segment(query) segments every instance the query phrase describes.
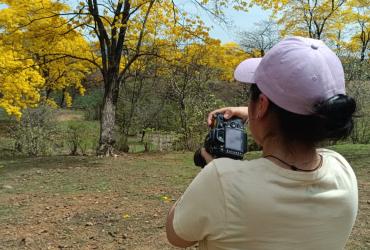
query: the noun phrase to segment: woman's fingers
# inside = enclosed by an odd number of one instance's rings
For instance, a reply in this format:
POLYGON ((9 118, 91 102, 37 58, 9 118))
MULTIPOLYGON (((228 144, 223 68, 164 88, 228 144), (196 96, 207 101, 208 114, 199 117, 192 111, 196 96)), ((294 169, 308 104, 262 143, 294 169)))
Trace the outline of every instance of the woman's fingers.
POLYGON ((223 108, 215 110, 209 113, 207 120, 208 127, 209 126, 211 126, 215 115, 218 113, 221 113, 225 115, 223 116, 227 119, 231 118, 233 116, 233 112, 231 108, 227 107, 225 108, 223 108))
POLYGON ((218 109, 213 111, 209 113, 207 120, 208 127, 209 126, 211 126, 214 119, 215 114, 220 113, 224 114, 225 119, 229 119, 234 116, 240 117, 244 121, 248 120, 248 107, 244 106, 242 107, 227 107, 218 109))

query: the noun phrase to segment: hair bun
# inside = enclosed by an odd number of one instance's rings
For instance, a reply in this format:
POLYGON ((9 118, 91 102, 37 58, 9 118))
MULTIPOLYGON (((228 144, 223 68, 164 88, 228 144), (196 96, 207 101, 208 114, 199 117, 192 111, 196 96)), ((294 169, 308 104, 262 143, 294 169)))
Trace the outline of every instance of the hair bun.
POLYGON ((353 128, 353 115, 356 110, 356 103, 353 98, 343 94, 339 94, 330 98, 325 101, 319 103, 315 106, 315 110, 316 114, 323 119, 325 124, 324 129, 327 131, 323 131, 328 139, 340 139, 345 137, 349 135, 353 128))

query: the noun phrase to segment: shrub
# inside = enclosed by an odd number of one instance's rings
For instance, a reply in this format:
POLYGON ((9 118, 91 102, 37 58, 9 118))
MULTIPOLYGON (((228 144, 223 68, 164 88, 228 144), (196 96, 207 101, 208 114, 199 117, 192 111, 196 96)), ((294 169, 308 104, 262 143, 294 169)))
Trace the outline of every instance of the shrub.
POLYGON ((349 95, 355 98, 357 105, 357 110, 356 114, 355 125, 352 133, 350 136, 352 143, 367 144, 370 142, 370 133, 369 129, 370 125, 370 111, 369 107, 370 103, 370 81, 363 81, 357 80, 359 81, 352 81, 347 84, 347 91, 349 95))
POLYGON ((52 153, 53 147, 53 136, 56 131, 56 125, 53 120, 52 109, 51 107, 42 105, 37 108, 29 108, 24 111, 21 119, 16 125, 11 132, 12 137, 15 139, 15 150, 26 155, 31 156, 48 155, 52 153))
POLYGON ((77 155, 81 154, 83 155, 87 155, 89 151, 93 151, 96 149, 98 140, 97 136, 97 132, 95 127, 93 123, 89 122, 74 121, 69 123, 66 132, 66 140, 68 147, 70 155, 77 155))

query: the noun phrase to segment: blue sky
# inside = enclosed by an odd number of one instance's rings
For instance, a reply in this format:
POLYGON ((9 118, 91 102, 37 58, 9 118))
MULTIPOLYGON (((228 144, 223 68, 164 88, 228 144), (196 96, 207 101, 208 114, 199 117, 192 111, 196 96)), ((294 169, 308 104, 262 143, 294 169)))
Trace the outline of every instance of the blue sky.
POLYGON ((220 39, 223 43, 230 42, 238 42, 239 40, 238 33, 241 31, 245 31, 253 28, 254 24, 260 21, 269 19, 270 13, 271 12, 265 11, 258 7, 251 8, 248 12, 236 11, 231 7, 225 10, 225 16, 230 24, 226 26, 215 21, 213 17, 200 8, 195 6, 191 1, 187 0, 176 0, 177 4, 186 11, 199 16, 203 19, 207 26, 212 27, 210 34, 214 38, 220 39))
MULTIPOLYGON (((197 7, 192 1, 188 0, 175 0, 176 4, 183 9, 188 12, 201 17, 204 21, 206 25, 212 28, 210 33, 213 38, 220 39, 223 43, 230 42, 239 42, 238 34, 240 31, 244 31, 249 29, 253 29, 254 23, 264 20, 268 20, 270 13, 265 11, 258 7, 251 8, 248 12, 236 11, 231 7, 225 10, 225 15, 228 20, 229 25, 221 24, 215 21, 214 18, 199 7, 197 7)), ((72 6, 79 2, 76 0, 64 0, 72 6)), ((0 9, 5 7, 5 5, 0 5, 0 9)))
POLYGON ((263 20, 268 20, 269 16, 269 13, 257 7, 256 7, 247 12, 241 12, 230 9, 226 11, 226 16, 230 18, 230 21, 234 24, 229 29, 222 27, 218 24, 206 18, 205 19, 206 24, 213 27, 212 29, 211 36, 219 39, 223 42, 227 42, 231 41, 238 42, 238 32, 253 29, 254 24, 263 20))
MULTIPOLYGON (((175 0, 175 3, 181 8, 188 12, 199 16, 203 19, 207 26, 212 27, 211 33, 211 37, 219 39, 224 43, 233 41, 238 43, 238 32, 249 29, 253 28, 253 24, 262 20, 268 20, 270 13, 265 11, 258 7, 254 7, 247 12, 236 11, 231 7, 225 10, 225 16, 231 24, 227 27, 213 20, 214 18, 199 7, 196 7, 193 1, 187 0, 175 0)), ((64 0, 73 6, 79 1, 76 0, 64 0)))

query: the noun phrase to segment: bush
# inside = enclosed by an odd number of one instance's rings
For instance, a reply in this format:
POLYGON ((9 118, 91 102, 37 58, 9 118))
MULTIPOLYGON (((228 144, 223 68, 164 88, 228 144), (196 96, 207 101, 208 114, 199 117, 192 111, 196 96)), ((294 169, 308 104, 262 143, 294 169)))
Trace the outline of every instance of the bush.
POLYGON ((128 136, 124 135, 125 134, 120 134, 119 137, 118 142, 117 140, 115 147, 116 145, 116 149, 122 152, 126 152, 125 153, 129 152, 130 148, 128 141, 128 136))
POLYGON ((53 147, 53 136, 56 130, 56 125, 53 120, 52 109, 51 107, 42 105, 37 108, 29 108, 24 111, 21 120, 19 121, 11 132, 12 137, 15 139, 15 150, 26 155, 31 156, 48 155, 52 153, 53 147))
POLYGON ((92 122, 70 121, 67 127, 66 134, 66 140, 68 147, 70 155, 80 155, 78 154, 87 155, 90 151, 94 151, 96 149, 98 141, 96 127, 95 129, 95 124, 91 123, 92 122))
POLYGON ((370 143, 370 133, 369 129, 370 125, 370 111, 369 107, 370 103, 370 81, 352 81, 347 84, 347 91, 349 95, 355 98, 357 105, 357 110, 356 114, 355 125, 352 133, 350 136, 352 143, 359 144, 366 144, 370 143))

